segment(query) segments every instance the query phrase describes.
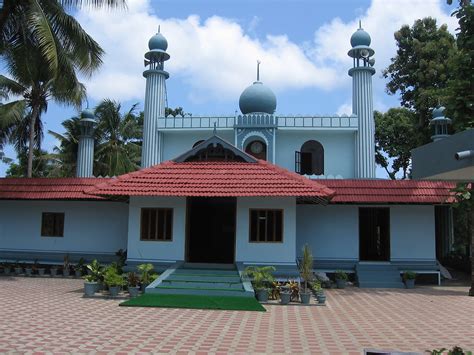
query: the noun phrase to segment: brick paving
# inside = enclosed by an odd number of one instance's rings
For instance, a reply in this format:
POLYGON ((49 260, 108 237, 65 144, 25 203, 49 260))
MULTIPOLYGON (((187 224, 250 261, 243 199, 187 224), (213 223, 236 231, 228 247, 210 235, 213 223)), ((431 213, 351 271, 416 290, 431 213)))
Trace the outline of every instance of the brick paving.
POLYGON ((0 353, 115 353, 119 354, 140 353, 301 353, 360 354, 364 348, 393 349, 404 351, 415 351, 459 345, 466 349, 474 350, 474 298, 466 296, 468 288, 464 287, 420 287, 413 290, 372 290, 353 288, 342 290, 327 290, 327 307, 290 305, 286 306, 266 305, 267 312, 250 312, 118 307, 121 300, 82 298, 82 280, 50 278, 8 277, 0 276, 0 353))

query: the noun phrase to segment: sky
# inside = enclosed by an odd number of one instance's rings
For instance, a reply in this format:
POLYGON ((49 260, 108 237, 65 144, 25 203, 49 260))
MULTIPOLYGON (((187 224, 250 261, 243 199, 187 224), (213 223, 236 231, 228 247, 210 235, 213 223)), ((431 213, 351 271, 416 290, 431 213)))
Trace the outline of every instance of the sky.
MULTIPOLYGON (((429 16, 436 18, 439 24, 447 24, 450 32, 454 34, 457 24, 450 14, 455 8, 447 6, 444 0, 188 0, 127 0, 127 9, 110 10, 82 9, 73 13, 81 25, 106 51, 101 69, 90 78, 81 78, 87 89, 89 106, 93 107, 103 99, 108 98, 121 102, 125 111, 138 102, 138 109, 143 110, 145 86, 143 59, 149 38, 157 32, 158 26, 168 41, 168 52, 172 58, 164 64, 171 77, 167 81, 168 107, 180 107, 194 115, 234 114, 238 108, 238 100, 241 92, 256 79, 256 61, 261 60, 260 79, 274 91, 277 97, 277 114, 351 114, 351 78, 346 74, 352 63, 346 52, 350 49, 350 36, 358 27, 359 20, 372 39, 371 47, 375 50, 374 109, 384 112, 389 108, 399 106, 398 96, 389 96, 385 90, 386 81, 381 74, 396 53, 396 47, 393 35, 403 24, 411 25, 417 19, 429 16)), ((52 103, 43 118, 45 131, 62 132, 61 121, 78 114, 73 108, 59 106, 52 103)), ((43 149, 51 151, 57 143, 51 135, 45 133, 43 149)), ((8 146, 4 155, 14 158, 16 153, 8 146)), ((0 163, 0 176, 4 176, 7 165, 0 163)), ((377 171, 377 177, 387 177, 380 167, 377 171)))

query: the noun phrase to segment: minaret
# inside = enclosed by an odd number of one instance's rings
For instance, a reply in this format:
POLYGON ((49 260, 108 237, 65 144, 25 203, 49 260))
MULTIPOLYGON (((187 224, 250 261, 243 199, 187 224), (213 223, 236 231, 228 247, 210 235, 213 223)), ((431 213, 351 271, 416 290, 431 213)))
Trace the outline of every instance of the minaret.
POLYGON ((77 177, 93 177, 94 146, 94 140, 93 136, 94 132, 95 117, 93 112, 87 108, 81 112, 81 118, 79 122, 81 134, 79 137, 77 161, 76 174, 77 177))
POLYGON ((166 52, 168 45, 166 38, 160 32, 160 28, 157 33, 148 42, 149 50, 145 55, 144 63, 146 68, 142 75, 146 78, 143 137, 141 167, 144 168, 160 163, 160 151, 159 147, 160 141, 160 134, 158 131, 158 119, 165 117, 166 95, 166 80, 169 76, 168 72, 164 71, 164 62, 171 58, 166 52))
POLYGON ((359 124, 358 131, 356 134, 356 153, 355 174, 356 178, 375 178, 375 130, 373 102, 372 77, 376 71, 373 67, 375 60, 371 58, 374 54, 374 50, 370 48, 371 39, 369 34, 362 29, 359 22, 359 29, 352 35, 350 40, 352 48, 349 50, 348 55, 353 58, 353 66, 348 73, 353 79, 353 113, 357 115, 359 124))
POLYGON ((438 108, 433 109, 432 115, 432 119, 429 124, 429 125, 434 127, 434 135, 430 137, 434 141, 440 140, 449 136, 448 131, 448 127, 451 123, 451 119, 444 116, 445 107, 441 106, 436 107, 438 108))

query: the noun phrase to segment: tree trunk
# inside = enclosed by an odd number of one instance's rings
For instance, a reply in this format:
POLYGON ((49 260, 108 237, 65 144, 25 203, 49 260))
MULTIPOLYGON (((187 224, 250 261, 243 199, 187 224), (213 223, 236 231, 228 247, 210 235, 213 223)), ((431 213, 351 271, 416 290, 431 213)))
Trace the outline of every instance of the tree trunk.
POLYGON ((34 146, 35 128, 35 124, 37 119, 38 113, 38 109, 35 105, 32 110, 31 116, 29 124, 29 145, 28 152, 27 173, 27 177, 30 178, 32 177, 33 162, 34 152, 34 146))

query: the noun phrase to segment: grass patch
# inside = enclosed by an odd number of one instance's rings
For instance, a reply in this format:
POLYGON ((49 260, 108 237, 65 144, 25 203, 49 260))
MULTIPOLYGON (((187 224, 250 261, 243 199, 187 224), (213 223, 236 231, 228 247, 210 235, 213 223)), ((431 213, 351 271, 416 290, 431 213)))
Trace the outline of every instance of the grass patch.
POLYGON ((266 311, 264 307, 253 297, 216 296, 194 295, 179 295, 157 294, 144 294, 136 298, 131 299, 120 304, 120 306, 139 307, 152 307, 175 308, 204 309, 230 310, 253 311, 266 311))

